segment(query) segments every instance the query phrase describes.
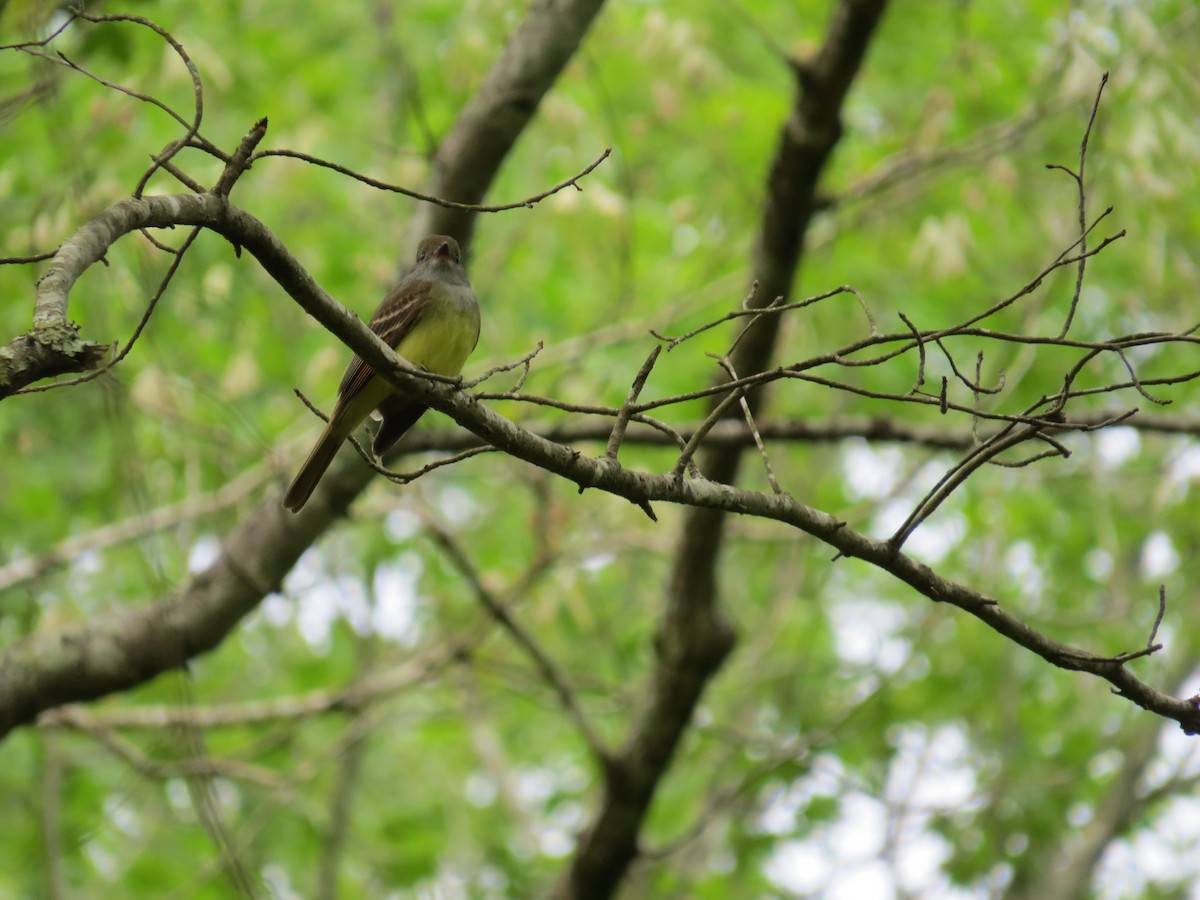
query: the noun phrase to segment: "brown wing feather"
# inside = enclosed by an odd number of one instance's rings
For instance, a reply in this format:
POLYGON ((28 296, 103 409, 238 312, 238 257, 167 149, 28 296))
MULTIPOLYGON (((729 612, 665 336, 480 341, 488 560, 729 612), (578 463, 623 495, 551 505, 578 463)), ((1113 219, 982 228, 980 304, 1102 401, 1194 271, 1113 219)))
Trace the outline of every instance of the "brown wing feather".
POLYGON ((373 439, 372 450, 376 456, 383 456, 422 416, 428 410, 424 405, 407 400, 393 393, 378 406, 382 419, 373 439))
MULTIPOLYGON (((393 349, 414 326, 424 311, 432 286, 430 281, 401 282, 380 304, 373 315, 368 327, 393 349)), ((343 403, 361 391, 376 373, 372 368, 355 355, 348 366, 338 389, 339 403, 343 403)))

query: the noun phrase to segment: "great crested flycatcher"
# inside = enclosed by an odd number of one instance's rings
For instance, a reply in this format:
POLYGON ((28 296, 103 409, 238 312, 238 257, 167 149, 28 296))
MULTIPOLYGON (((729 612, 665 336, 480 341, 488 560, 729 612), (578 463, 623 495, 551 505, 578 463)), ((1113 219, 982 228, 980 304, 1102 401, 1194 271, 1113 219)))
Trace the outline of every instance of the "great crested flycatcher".
MULTIPOLYGON (((383 300, 369 321, 369 328, 400 355, 417 367, 438 375, 456 376, 477 343, 480 331, 479 306, 461 262, 460 247, 454 238, 433 234, 419 244, 415 266, 383 300)), ((284 496, 283 507, 296 513, 303 507, 343 443, 370 414, 382 420, 373 438, 372 451, 381 456, 422 416, 427 407, 404 396, 357 356, 352 359, 339 386, 337 400, 325 429, 284 496)))

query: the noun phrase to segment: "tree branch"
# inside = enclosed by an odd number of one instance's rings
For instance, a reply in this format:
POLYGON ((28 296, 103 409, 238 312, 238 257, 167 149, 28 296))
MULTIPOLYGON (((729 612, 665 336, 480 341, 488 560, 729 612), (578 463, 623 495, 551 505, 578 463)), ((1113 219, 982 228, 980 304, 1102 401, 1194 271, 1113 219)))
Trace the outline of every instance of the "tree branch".
MULTIPOLYGON (((657 628, 655 668, 648 687, 648 699, 614 760, 598 807, 554 893, 559 898, 606 898, 611 896, 638 851, 639 832, 656 789, 668 767, 706 685, 733 648, 735 636, 718 605, 716 571, 730 507, 701 503, 684 517, 662 617, 657 628)), ((835 8, 823 46, 813 60, 795 66, 799 90, 792 110, 781 132, 766 191, 767 202, 755 250, 753 280, 758 284, 747 303, 752 308, 770 306, 790 295, 806 229, 816 207, 819 178, 841 132, 841 106, 884 9, 886 0, 842 0, 835 8)), ((756 317, 737 336, 729 361, 731 370, 742 375, 762 372, 770 365, 779 331, 780 315, 756 317)), ((670 479, 677 488, 713 497, 735 481, 743 451, 738 447, 710 448, 701 461, 701 469, 711 481, 670 479)), ((754 388, 746 396, 745 416, 758 417, 762 390, 754 388)), ((793 502, 785 495, 775 495, 781 505, 793 502)), ((740 407, 729 403, 728 414, 735 415, 740 407)), ((714 409, 724 401, 714 397, 714 409)))

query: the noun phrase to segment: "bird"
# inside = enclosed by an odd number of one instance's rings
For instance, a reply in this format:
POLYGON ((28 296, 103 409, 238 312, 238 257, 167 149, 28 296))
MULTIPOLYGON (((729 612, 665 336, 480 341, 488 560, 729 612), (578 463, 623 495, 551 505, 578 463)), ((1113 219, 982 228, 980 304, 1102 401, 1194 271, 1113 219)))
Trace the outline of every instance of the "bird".
MULTIPOLYGON (((461 260, 461 251, 456 239, 445 235, 431 235, 420 241, 414 267, 382 300, 367 326, 401 356, 420 369, 443 376, 457 376, 477 344, 480 332, 480 314, 478 301, 461 260)), ((344 442, 369 415, 381 420, 372 442, 372 452, 379 457, 416 423, 428 407, 399 391, 356 355, 350 362, 340 384, 335 406, 321 435, 283 497, 283 508, 299 513, 344 442)))

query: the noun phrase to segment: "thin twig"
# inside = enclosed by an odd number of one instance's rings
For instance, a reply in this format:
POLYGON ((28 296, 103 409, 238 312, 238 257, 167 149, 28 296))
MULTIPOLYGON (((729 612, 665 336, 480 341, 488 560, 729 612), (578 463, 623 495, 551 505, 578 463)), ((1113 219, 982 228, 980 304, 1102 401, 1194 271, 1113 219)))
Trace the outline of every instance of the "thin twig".
POLYGON ((544 344, 540 339, 533 349, 517 360, 490 368, 481 375, 473 379, 463 381, 461 386, 464 390, 473 388, 489 380, 495 375, 511 371, 518 368, 523 369, 522 374, 517 383, 511 390, 518 391, 522 388, 530 372, 532 360, 543 350, 544 344))
MULTIPOLYGON (((408 484, 437 469, 455 464, 464 460, 486 453, 497 452, 495 447, 484 445, 470 447, 449 456, 439 458, 411 472, 397 472, 381 464, 371 450, 368 449, 352 434, 347 439, 363 461, 372 471, 400 485, 408 484)), ((293 392, 311 412, 325 422, 329 422, 329 417, 322 411, 297 388, 293 388, 293 392)))
POLYGON ((1059 335, 1064 338, 1069 331, 1075 315, 1081 295, 1084 280, 1087 258, 1086 253, 1087 247, 1086 240, 1088 232, 1086 210, 1086 194, 1085 171, 1089 141, 1097 116, 1102 94, 1110 76, 1106 71, 1102 76, 1080 145, 1078 171, 1073 171, 1064 166, 1052 164, 1046 168, 1062 170, 1074 179, 1077 188, 1080 237, 1078 245, 1081 253, 1078 263, 1075 284, 1067 315, 1059 335))
POLYGON ((606 445, 604 456, 615 462, 632 414, 633 405, 637 400, 662 349, 661 343, 653 347, 640 368, 631 385, 624 402, 618 412, 613 428, 606 445))
POLYGON ((671 477, 677 480, 682 478, 685 468, 689 468, 696 453, 705 436, 725 415, 728 409, 745 395, 745 390, 740 387, 734 387, 719 402, 695 431, 687 442, 670 473, 671 477))
POLYGON ((916 342, 916 346, 918 353, 918 365, 917 374, 909 394, 916 394, 925 382, 926 355, 925 344, 919 331, 902 311, 897 314, 912 333, 916 342))
POLYGON ((951 468, 916 506, 913 511, 889 539, 889 545, 898 550, 922 522, 926 520, 973 472, 999 454, 1028 440, 1036 435, 1037 429, 1028 426, 1004 432, 975 449, 966 457, 951 468))
MULTIPOLYGON (((758 430, 753 416, 745 396, 741 395, 738 399, 747 427, 752 435, 766 474, 769 483, 776 496, 784 493, 778 482, 774 472, 761 435, 758 430)), ((719 364, 731 380, 737 380, 737 374, 728 356, 723 356, 718 359, 719 364)))
POLYGON ((1147 648, 1154 646, 1158 631, 1165 615, 1166 607, 1166 593, 1165 584, 1160 584, 1159 589, 1159 602, 1157 614, 1147 642, 1147 648))
POLYGON ((476 569, 459 544, 450 534, 433 523, 427 523, 428 532, 434 541, 444 552, 458 571, 467 579, 480 603, 530 659, 545 681, 552 689, 579 732, 600 770, 605 771, 609 765, 610 753, 583 710, 565 675, 533 637, 510 613, 504 604, 483 583, 476 569))
POLYGON ((420 478, 437 469, 454 465, 472 457, 488 453, 498 452, 496 448, 491 446, 481 446, 468 449, 455 454, 437 459, 415 470, 408 472, 397 472, 374 462, 366 456, 362 447, 356 444, 370 468, 396 484, 405 485, 420 478))
POLYGON ((279 157, 297 159, 347 176, 374 188, 399 194, 444 208, 464 210, 479 213, 493 213, 524 208, 531 208, 543 200, 569 187, 575 187, 578 192, 584 189, 577 183, 597 168, 612 153, 612 148, 607 148, 596 160, 574 176, 545 191, 517 202, 497 205, 486 205, 462 203, 422 193, 402 186, 380 181, 333 162, 300 152, 283 149, 272 149, 255 154, 250 163, 266 157, 279 157))
POLYGON ((1134 368, 1123 350, 1118 348, 1115 351, 1129 374, 1133 386, 1136 391, 1147 400, 1157 405, 1164 406, 1170 405, 1173 401, 1169 399, 1158 398, 1152 395, 1145 389, 1134 368))
POLYGON ((13 265, 30 264, 51 259, 58 253, 58 247, 53 251, 21 257, 0 257, 0 265, 13 265))
MULTIPOLYGON (((220 776, 272 788, 279 787, 285 783, 279 776, 270 770, 232 760, 209 756, 188 758, 180 761, 162 762, 150 758, 132 741, 114 734, 103 717, 95 716, 83 707, 62 707, 54 712, 54 724, 69 727, 92 738, 99 746, 146 778, 156 781, 164 781, 172 778, 220 776)), ((170 727, 177 729, 182 726, 177 722, 170 727)))
MULTIPOLYGON (((954 375, 966 388, 974 393, 978 393, 993 395, 1001 393, 1005 385, 1005 374, 1003 370, 998 373, 996 386, 991 388, 983 386, 977 369, 976 379, 973 381, 961 372, 953 356, 946 347, 944 337, 940 337, 933 342, 942 352, 954 375)), ((977 364, 981 361, 977 359, 977 364)))
POLYGON ((98 368, 69 380, 23 387, 14 394, 30 394, 63 388, 88 382, 107 373, 127 357, 137 340, 146 328, 151 317, 182 262, 187 251, 203 230, 200 226, 196 226, 190 232, 179 249, 173 252, 173 258, 158 287, 147 306, 134 331, 122 349, 110 360, 98 368))
MULTIPOLYGON (((735 319, 749 317, 756 319, 765 315, 774 315, 805 308, 835 296, 845 293, 851 293, 858 297, 861 305, 862 299, 858 291, 851 287, 843 285, 826 292, 792 303, 784 304, 780 302, 782 298, 776 298, 770 303, 761 307, 753 307, 749 305, 757 293, 758 283, 754 281, 749 292, 743 299, 739 308, 676 337, 667 336, 651 328, 650 333, 657 339, 666 343, 669 352, 690 339, 735 319)), ((868 311, 868 320, 873 322, 868 311)))

